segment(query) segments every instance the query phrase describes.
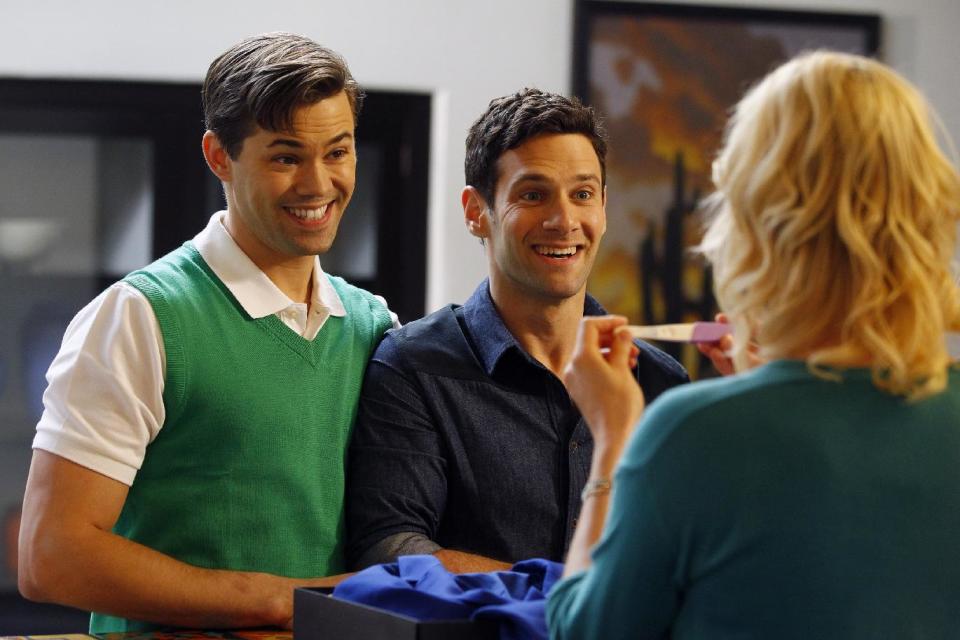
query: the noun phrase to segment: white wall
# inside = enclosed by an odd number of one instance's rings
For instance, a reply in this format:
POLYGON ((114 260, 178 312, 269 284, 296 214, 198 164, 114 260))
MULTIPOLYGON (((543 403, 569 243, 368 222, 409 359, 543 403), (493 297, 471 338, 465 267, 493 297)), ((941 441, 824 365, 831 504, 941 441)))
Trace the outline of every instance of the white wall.
MULTIPOLYGON (((355 0, 343 2, 296 0, 272 3, 251 0, 138 2, 134 0, 2 0, 0 7, 0 75, 200 81, 210 61, 232 43, 254 32, 288 30, 303 33, 344 54, 358 80, 369 87, 415 89, 436 94, 431 197, 429 216, 428 309, 452 301, 463 302, 486 271, 480 245, 464 230, 459 202, 464 133, 490 99, 528 85, 565 93, 570 87, 573 0, 355 0)), ((751 6, 815 10, 879 12, 884 18, 884 58, 918 85, 938 109, 954 139, 960 140, 960 85, 957 81, 957 66, 960 62, 960 1, 956 0, 819 0, 755 0, 751 6)), ((729 4, 720 0, 696 0, 701 3, 729 4)))

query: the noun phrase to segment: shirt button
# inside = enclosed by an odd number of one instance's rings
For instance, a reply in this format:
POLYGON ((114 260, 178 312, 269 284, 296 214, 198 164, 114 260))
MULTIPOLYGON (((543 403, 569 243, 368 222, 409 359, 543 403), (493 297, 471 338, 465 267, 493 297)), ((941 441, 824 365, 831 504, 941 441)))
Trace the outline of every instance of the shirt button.
POLYGON ((572 441, 569 446, 570 450, 572 451, 576 451, 579 447, 579 442, 577 441, 572 441))
POLYGON ((578 522, 578 518, 576 517, 574 517, 572 521, 572 524, 574 528, 577 526, 578 522))

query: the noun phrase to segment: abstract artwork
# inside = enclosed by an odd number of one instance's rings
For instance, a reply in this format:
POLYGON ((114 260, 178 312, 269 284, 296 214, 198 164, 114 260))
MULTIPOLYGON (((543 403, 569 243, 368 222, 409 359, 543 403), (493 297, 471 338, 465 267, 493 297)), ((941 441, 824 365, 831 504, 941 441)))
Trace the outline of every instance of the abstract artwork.
MULTIPOLYGON (((780 63, 802 51, 823 48, 875 56, 878 48, 879 19, 877 15, 799 12, 689 5, 579 0, 577 4, 574 62, 574 93, 601 113, 610 135, 611 148, 607 161, 608 200, 607 205, 608 230, 589 283, 589 289, 611 312, 628 316, 633 323, 646 324, 682 322, 712 317, 715 310, 709 269, 688 249, 701 239, 702 223, 697 203, 711 191, 710 167, 721 142, 725 118, 746 89, 780 63)), ((694 349, 661 345, 683 361, 693 375, 708 375, 694 349)))

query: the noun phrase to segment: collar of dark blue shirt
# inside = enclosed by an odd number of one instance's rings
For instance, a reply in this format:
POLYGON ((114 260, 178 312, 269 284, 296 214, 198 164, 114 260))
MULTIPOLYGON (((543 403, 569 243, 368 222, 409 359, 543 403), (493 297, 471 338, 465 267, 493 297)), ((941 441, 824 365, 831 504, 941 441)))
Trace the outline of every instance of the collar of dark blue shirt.
MULTIPOLYGON (((506 327, 493 302, 489 289, 489 279, 484 279, 463 306, 463 317, 468 331, 487 374, 492 376, 496 366, 505 354, 512 351, 521 355, 530 363, 545 370, 541 364, 529 356, 506 327)), ((608 313, 594 298, 587 294, 584 305, 584 315, 603 315, 608 313)))

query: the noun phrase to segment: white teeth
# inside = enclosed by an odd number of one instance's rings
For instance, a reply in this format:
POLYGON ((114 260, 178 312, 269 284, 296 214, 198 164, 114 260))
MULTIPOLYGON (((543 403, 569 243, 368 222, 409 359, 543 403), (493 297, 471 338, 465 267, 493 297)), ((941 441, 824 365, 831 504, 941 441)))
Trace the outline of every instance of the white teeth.
POLYGON ((577 252, 577 248, 575 246, 562 248, 556 247, 550 247, 538 246, 534 249, 541 255, 553 257, 569 257, 573 255, 577 252))
POLYGON ((288 212, 289 211, 299 218, 306 220, 318 220, 322 218, 330 204, 328 203, 319 208, 311 209, 287 207, 288 212))

